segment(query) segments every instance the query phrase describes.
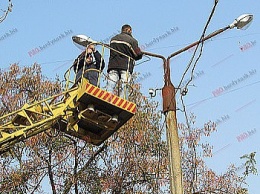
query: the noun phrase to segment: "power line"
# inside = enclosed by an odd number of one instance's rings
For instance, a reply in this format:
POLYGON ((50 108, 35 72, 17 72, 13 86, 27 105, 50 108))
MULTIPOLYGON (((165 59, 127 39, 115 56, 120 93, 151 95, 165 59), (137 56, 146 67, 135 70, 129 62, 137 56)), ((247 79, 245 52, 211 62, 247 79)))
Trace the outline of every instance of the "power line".
MULTIPOLYGON (((181 88, 179 87, 181 86, 186 74, 191 67, 192 66, 190 79, 188 81, 185 85, 184 88, 187 88, 191 81, 193 80, 195 68, 202 54, 204 43, 204 41, 201 41, 204 39, 207 29, 214 14, 218 3, 218 1, 215 1, 215 3, 212 9, 208 19, 204 28, 201 36, 199 42, 200 42, 196 47, 190 61, 185 70, 181 78, 181 80, 177 88, 181 88), (200 50, 198 55, 194 63, 193 62, 196 54, 199 47, 200 45, 200 50)), ((181 93, 181 99, 182 105, 184 112, 185 117, 187 126, 189 131, 190 131, 190 128, 189 121, 186 109, 183 98, 183 96, 181 93)))
MULTIPOLYGON (((236 36, 232 36, 220 38, 215 38, 209 40, 211 41, 216 41, 230 39, 237 38, 246 37, 244 36, 259 35, 260 33, 258 32, 254 33, 253 33, 242 35, 236 36)), ((184 44, 172 45, 161 47, 156 47, 151 49, 147 49, 150 50, 163 49, 176 47, 185 46, 190 44, 192 43, 188 43, 184 44)))
POLYGON ((43 65, 44 64, 48 64, 59 63, 72 61, 75 59, 69 59, 67 60, 60 60, 49 62, 45 62, 39 63, 37 64, 43 65))
POLYGON ((207 101, 220 96, 226 95, 226 94, 234 92, 241 89, 246 88, 253 85, 260 83, 260 80, 246 85, 245 86, 241 86, 241 87, 230 90, 221 94, 217 96, 215 96, 209 97, 199 101, 186 105, 188 106, 196 106, 202 103, 203 102, 207 101))

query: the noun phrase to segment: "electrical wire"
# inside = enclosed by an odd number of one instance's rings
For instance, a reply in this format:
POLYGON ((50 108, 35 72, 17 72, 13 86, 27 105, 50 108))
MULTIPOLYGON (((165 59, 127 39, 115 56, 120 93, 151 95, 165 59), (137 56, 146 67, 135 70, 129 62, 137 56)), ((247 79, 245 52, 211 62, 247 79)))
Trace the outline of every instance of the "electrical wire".
MULTIPOLYGON (((260 33, 258 32, 254 33, 253 33, 242 35, 236 36, 232 36, 220 38, 216 38, 209 40, 212 41, 216 41, 230 39, 234 38, 238 38, 247 36, 256 35, 260 35, 260 33)), ((176 47, 185 46, 190 44, 192 43, 185 43, 187 44, 171 45, 163 47, 156 47, 152 49, 147 49, 150 50, 162 49, 176 47)), ((51 64, 56 63, 67 62, 75 60, 73 59, 69 59, 67 60, 60 60, 48 62, 43 62, 38 64, 51 64)), ((143 61, 135 65, 136 66, 137 66, 143 63, 151 60, 150 57, 149 57, 145 55, 145 57, 149 58, 149 60, 143 61)))
MULTIPOLYGON (((201 36, 199 42, 201 43, 197 45, 193 54, 188 65, 187 65, 186 69, 183 74, 180 82, 177 88, 181 88, 179 87, 181 86, 185 76, 191 67, 191 74, 190 78, 185 85, 184 87, 186 90, 188 86, 192 81, 194 76, 194 72, 197 64, 202 54, 204 43, 204 41, 202 41, 205 36, 208 26, 213 16, 216 9, 217 3, 218 5, 218 0, 215 0, 215 3, 213 7, 209 17, 207 21, 201 36), (199 54, 194 63, 193 65, 193 62, 195 58, 195 56, 200 45, 200 49, 199 54)), ((182 93, 180 90, 181 96, 181 101, 186 122, 189 135, 191 135, 191 129, 186 108, 183 97, 182 93)), ((194 142, 192 142, 193 150, 196 155, 196 153, 195 148, 194 142)), ((192 181, 191 187, 193 190, 194 192, 195 188, 193 183, 192 181)), ((198 174, 194 175, 193 179, 196 179, 197 175, 198 174)), ((193 159, 193 162, 192 160, 193 165, 197 165, 196 164, 193 159)), ((178 89, 174 92, 177 93, 178 89)), ((196 158, 196 156, 197 155, 193 156, 196 158)))
MULTIPOLYGON (((191 72, 191 76, 189 81, 185 84, 185 89, 193 79, 193 76, 195 68, 202 54, 204 43, 204 41, 202 41, 205 36, 208 26, 213 16, 217 6, 218 0, 216 0, 212 10, 208 19, 205 26, 199 41, 201 42, 200 52, 199 55, 195 61, 195 63, 193 65, 191 72)), ((196 47, 192 57, 184 73, 178 86, 179 89, 183 81, 185 76, 192 65, 193 62, 197 51, 200 45, 199 43, 196 47)))
POLYGON ((69 62, 75 60, 73 59, 69 59, 67 60, 59 60, 50 62, 46 62, 40 63, 38 63, 42 65, 45 64, 51 64, 56 63, 69 62))
MULTIPOLYGON (((202 41, 205 36, 207 29, 212 18, 215 12, 218 2, 218 0, 215 0, 215 2, 208 19, 204 28, 201 36, 199 42, 201 43, 197 45, 191 58, 189 63, 186 68, 183 74, 180 82, 177 88, 180 88, 185 77, 185 76, 191 67, 192 67, 191 71, 191 75, 189 80, 187 82, 183 88, 186 88, 186 90, 188 86, 193 79, 194 75, 194 72, 197 64, 202 54, 204 43, 204 41, 202 41), (199 47, 200 45, 200 49, 199 54, 194 63, 193 65, 193 63, 196 54, 199 47)), ((190 129, 189 121, 186 109, 183 98, 183 96, 181 93, 181 100, 183 108, 183 110, 185 117, 188 129, 189 131, 190 129)), ((174 92, 176 93, 179 91, 177 90, 174 92)))
MULTIPOLYGON (((243 35, 232 36, 219 38, 210 39, 210 41, 217 41, 229 39, 235 38, 239 38, 247 36, 258 35, 260 35, 260 32, 254 32, 256 33, 251 33, 243 35)), ((193 42, 191 42, 184 44, 172 45, 161 47, 157 47, 150 49, 146 49, 150 51, 153 50, 164 49, 176 47, 181 47, 186 46, 191 44, 193 42)))
POLYGON ((231 93, 238 90, 254 85, 260 83, 260 80, 246 85, 244 86, 242 86, 238 88, 230 90, 221 94, 217 96, 215 96, 209 97, 199 101, 186 105, 188 106, 195 106, 203 102, 210 100, 214 98, 216 98, 220 96, 227 95, 225 94, 231 93))
POLYGON ((135 66, 138 66, 142 64, 151 60, 151 58, 149 56, 145 55, 143 56, 147 58, 147 60, 139 62, 140 63, 135 64, 135 66))

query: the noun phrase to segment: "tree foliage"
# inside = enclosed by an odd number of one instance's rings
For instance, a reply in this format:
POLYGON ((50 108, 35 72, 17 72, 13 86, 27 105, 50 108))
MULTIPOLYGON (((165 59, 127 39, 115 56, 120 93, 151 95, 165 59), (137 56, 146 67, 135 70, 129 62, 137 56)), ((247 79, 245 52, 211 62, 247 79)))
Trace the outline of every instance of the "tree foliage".
POLYGON ((182 157, 182 164, 184 184, 184 189, 186 193, 203 194, 220 194, 224 193, 227 194, 231 194, 240 193, 244 189, 243 187, 245 183, 245 178, 237 173, 238 168, 233 165, 230 165, 225 173, 221 174, 217 174, 213 169, 208 168, 205 162, 205 158, 212 157, 212 152, 213 148, 210 144, 206 142, 202 142, 201 139, 209 136, 216 131, 216 124, 210 121, 204 124, 203 128, 196 127, 196 117, 191 113, 188 124, 180 123, 179 126, 181 149, 182 157))
MULTIPOLYGON (((158 103, 142 95, 140 91, 141 84, 134 83, 132 96, 130 100, 137 104, 137 114, 115 133, 103 144, 99 146, 94 146, 56 130, 49 130, 28 139, 16 145, 11 151, 0 156, 1 175, 0 180, 0 193, 45 193, 47 189, 54 193, 95 193, 169 193, 169 180, 167 143, 165 139, 165 122, 159 109, 158 103)), ((218 175, 205 164, 204 158, 212 156, 211 152, 212 148, 209 144, 201 143, 201 138, 209 135, 216 130, 214 123, 209 122, 202 128, 195 127, 195 116, 189 118, 190 126, 179 123, 179 130, 182 158, 183 180, 185 193, 239 193, 242 189, 243 178, 237 175, 235 166, 230 166, 224 174, 218 175)), ((9 69, 0 71, 0 109, 1 115, 8 113, 17 109, 27 102, 36 101, 61 92, 63 86, 58 78, 52 80, 42 75, 41 68, 38 64, 34 64, 30 67, 21 67, 17 64, 12 64, 9 69)))

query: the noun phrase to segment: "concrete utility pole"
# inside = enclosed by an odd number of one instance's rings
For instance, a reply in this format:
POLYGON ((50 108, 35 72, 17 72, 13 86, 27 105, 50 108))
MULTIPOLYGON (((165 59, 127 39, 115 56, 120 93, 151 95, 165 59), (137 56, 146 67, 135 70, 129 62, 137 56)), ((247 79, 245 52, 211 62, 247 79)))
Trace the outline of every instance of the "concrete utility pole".
POLYGON ((142 52, 146 55, 163 59, 164 75, 164 85, 162 90, 163 106, 163 111, 166 117, 166 129, 167 135, 168 153, 169 159, 170 181, 170 186, 171 194, 183 194, 182 173, 181 162, 181 158, 178 133, 176 111, 175 88, 171 81, 170 76, 170 59, 175 56, 217 35, 227 30, 235 27, 238 29, 242 29, 247 27, 251 23, 253 19, 253 15, 249 14, 244 14, 239 17, 231 24, 210 34, 207 36, 173 53, 166 59, 161 55, 156 54, 147 52, 142 52))
POLYGON ((166 126, 167 140, 168 150, 170 178, 170 186, 171 194, 183 194, 182 177, 181 159, 178 133, 177 124, 176 112, 175 89, 170 79, 170 72, 169 59, 165 60, 167 59, 161 55, 156 54, 147 52, 142 52, 146 55, 158 58, 160 58, 163 60, 164 74, 164 81, 165 79, 163 90, 162 88, 163 106, 163 112, 165 113, 166 117, 166 126))

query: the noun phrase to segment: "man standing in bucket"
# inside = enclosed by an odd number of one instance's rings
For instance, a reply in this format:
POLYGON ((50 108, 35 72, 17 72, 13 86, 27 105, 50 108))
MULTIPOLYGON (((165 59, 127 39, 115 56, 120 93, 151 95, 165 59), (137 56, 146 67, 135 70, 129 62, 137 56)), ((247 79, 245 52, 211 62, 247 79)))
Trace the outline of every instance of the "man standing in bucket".
POLYGON ((99 82, 98 84, 100 74, 104 68, 105 66, 105 64, 104 60, 99 52, 96 50, 94 45, 92 44, 90 44, 85 51, 84 51, 74 60, 73 67, 76 74, 76 82, 80 81, 83 71, 84 71, 84 75, 83 76, 88 79, 91 84, 96 86, 99 87, 99 82))
POLYGON ((141 59, 143 54, 138 46, 138 41, 134 38, 132 36, 132 29, 130 25, 127 24, 123 25, 121 29, 121 33, 113 37, 110 42, 110 54, 107 72, 108 72, 108 79, 107 88, 108 92, 114 93, 115 89, 115 87, 120 80, 122 84, 120 88, 119 87, 119 92, 118 96, 122 98, 128 98, 128 90, 127 85, 131 78, 131 75, 133 72, 135 61, 141 59))

